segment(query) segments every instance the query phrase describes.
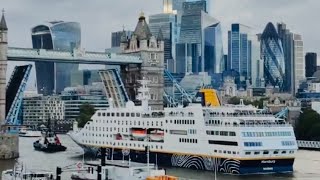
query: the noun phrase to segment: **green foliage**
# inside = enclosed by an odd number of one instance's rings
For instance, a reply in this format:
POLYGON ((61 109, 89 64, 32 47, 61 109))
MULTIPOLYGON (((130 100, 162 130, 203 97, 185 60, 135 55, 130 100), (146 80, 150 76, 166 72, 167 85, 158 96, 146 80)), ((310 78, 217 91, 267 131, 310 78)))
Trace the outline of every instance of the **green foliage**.
POLYGON ((87 103, 80 105, 80 114, 78 118, 77 117, 78 126, 81 128, 83 128, 85 124, 89 121, 90 121, 90 120, 92 116, 95 112, 94 106, 91 105, 87 103))
POLYGON ((310 108, 307 108, 303 110, 299 117, 299 122, 297 125, 296 129, 296 133, 297 139, 302 140, 306 140, 319 141, 320 139, 320 115, 315 111, 310 108))

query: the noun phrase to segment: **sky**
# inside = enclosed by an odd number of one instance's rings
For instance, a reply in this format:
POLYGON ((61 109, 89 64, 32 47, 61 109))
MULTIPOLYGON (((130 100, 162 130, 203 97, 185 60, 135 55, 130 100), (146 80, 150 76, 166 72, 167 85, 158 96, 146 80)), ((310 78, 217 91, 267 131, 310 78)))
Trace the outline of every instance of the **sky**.
MULTIPOLYGON (((7 24, 9 31, 8 35, 10 47, 32 47, 30 32, 31 28, 46 21, 58 20, 71 21, 75 21, 81 23, 82 44, 82 48, 92 51, 102 51, 111 46, 111 32, 122 30, 123 26, 127 29, 134 30, 140 12, 143 11, 146 16, 162 12, 162 0, 0 0, 0 9, 4 8, 7 24)), ((261 33, 269 21, 274 23, 281 22, 286 23, 288 28, 293 32, 302 35, 304 42, 304 52, 317 52, 320 56, 320 35, 318 34, 320 31, 320 14, 319 10, 320 4, 320 0, 209 0, 211 5, 210 10, 210 14, 222 23, 223 36, 225 53, 227 52, 227 33, 232 23, 240 23, 252 27, 254 33, 261 33)), ((9 62, 8 73, 18 63, 14 62, 9 62)))

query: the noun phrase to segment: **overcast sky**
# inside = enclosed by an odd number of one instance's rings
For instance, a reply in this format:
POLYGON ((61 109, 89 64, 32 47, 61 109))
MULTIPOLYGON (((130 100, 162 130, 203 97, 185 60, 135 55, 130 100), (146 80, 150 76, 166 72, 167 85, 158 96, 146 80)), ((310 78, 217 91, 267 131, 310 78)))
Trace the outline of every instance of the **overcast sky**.
MULTIPOLYGON (((82 47, 88 50, 102 51, 106 48, 110 47, 111 32, 121 30, 123 25, 127 29, 134 29, 140 11, 144 12, 146 16, 162 12, 162 0, 0 0, 0 8, 4 8, 9 32, 9 46, 14 47, 32 47, 30 33, 30 29, 34 26, 43 22, 55 20, 74 21, 81 23, 82 37, 82 47)), ((319 34, 320 30, 320 11, 320 0, 214 0, 211 3, 210 14, 221 21, 225 47, 226 51, 227 32, 230 28, 231 23, 239 22, 253 28, 255 33, 262 32, 266 24, 270 21, 275 24, 278 22, 284 22, 291 31, 302 35, 304 42, 305 52, 312 51, 320 53, 320 38, 319 34)), ((10 66, 14 65, 10 62, 10 66)))

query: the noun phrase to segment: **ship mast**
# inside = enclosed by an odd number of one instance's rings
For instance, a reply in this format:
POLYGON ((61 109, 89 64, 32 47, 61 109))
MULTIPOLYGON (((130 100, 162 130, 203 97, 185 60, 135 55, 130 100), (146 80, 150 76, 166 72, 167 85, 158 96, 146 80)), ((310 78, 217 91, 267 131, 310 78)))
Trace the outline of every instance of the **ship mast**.
POLYGON ((150 96, 149 89, 147 85, 150 81, 145 79, 144 77, 143 80, 139 80, 138 82, 140 82, 141 86, 138 90, 138 95, 137 99, 141 101, 142 107, 144 111, 148 111, 149 109, 148 100, 149 102, 150 96))

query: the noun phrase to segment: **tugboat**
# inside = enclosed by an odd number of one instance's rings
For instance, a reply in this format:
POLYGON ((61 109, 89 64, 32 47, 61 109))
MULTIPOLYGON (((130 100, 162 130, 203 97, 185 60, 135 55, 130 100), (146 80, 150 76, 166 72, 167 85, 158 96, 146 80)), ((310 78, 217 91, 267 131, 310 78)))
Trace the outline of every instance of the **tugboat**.
POLYGON ((64 151, 67 149, 66 147, 62 145, 58 137, 55 132, 52 132, 51 129, 50 122, 50 118, 48 121, 48 129, 44 134, 43 132, 42 138, 34 142, 33 145, 35 150, 46 152, 51 152, 49 153, 64 151))
POLYGON ((33 145, 35 150, 47 152, 54 152, 65 151, 67 148, 61 144, 61 143, 58 137, 55 133, 51 132, 47 132, 42 138, 34 142, 33 145))

